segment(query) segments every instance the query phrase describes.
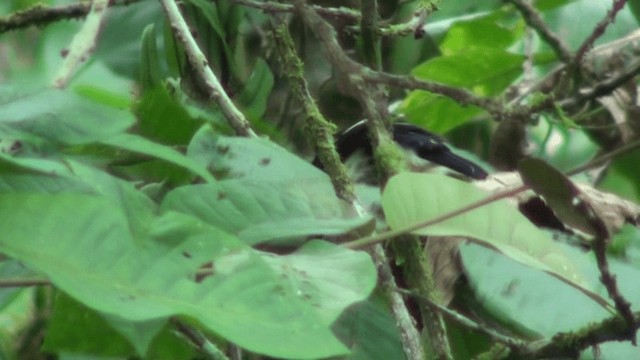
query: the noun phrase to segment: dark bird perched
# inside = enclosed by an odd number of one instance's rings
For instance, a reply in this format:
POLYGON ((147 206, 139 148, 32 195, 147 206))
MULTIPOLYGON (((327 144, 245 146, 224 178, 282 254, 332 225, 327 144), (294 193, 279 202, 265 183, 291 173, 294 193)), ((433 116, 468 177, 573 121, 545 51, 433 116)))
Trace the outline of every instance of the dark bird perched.
MULTIPOLYGON (((436 135, 417 126, 405 123, 394 123, 393 128, 393 138, 409 155, 410 166, 415 169, 425 170, 437 164, 445 167, 469 178, 478 180, 487 178, 488 174, 482 167, 453 153, 441 138, 436 135)), ((372 149, 365 121, 360 121, 343 132, 336 138, 336 147, 337 151, 350 170, 356 169, 355 181, 365 181, 376 177, 372 173, 372 149)), ((314 164, 319 165, 317 158, 314 164)))

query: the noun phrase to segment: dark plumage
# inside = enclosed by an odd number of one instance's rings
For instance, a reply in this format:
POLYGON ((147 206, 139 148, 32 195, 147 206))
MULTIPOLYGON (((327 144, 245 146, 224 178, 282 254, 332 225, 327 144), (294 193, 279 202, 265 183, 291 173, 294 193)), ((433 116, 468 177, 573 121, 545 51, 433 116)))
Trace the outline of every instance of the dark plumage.
MULTIPOLYGON (((448 168, 454 171, 473 179, 485 179, 488 175, 486 171, 480 166, 453 153, 443 140, 436 135, 417 126, 405 123, 397 123, 393 125, 393 136, 395 141, 404 149, 414 153, 419 158, 448 168)), ((336 147, 338 152, 344 161, 348 159, 359 151, 362 151, 370 159, 373 151, 368 137, 368 131, 364 121, 360 121, 340 134, 336 140, 336 147)))

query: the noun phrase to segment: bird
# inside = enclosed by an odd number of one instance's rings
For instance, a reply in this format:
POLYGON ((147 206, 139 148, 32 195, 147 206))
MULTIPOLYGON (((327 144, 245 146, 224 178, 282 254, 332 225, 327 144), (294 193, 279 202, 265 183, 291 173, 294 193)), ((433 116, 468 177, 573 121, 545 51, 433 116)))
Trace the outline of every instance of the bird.
MULTIPOLYGON (((408 154, 410 167, 415 171, 424 171, 439 165, 467 178, 475 180, 483 180, 489 175, 481 166, 454 153, 442 138, 418 126, 402 122, 397 122, 392 125, 393 140, 408 154)), ((340 133, 336 138, 335 145, 338 153, 356 182, 364 182, 373 183, 372 179, 377 179, 372 158, 372 149, 365 120, 362 120, 340 133)), ((321 167, 320 163, 317 158, 313 163, 321 167)))

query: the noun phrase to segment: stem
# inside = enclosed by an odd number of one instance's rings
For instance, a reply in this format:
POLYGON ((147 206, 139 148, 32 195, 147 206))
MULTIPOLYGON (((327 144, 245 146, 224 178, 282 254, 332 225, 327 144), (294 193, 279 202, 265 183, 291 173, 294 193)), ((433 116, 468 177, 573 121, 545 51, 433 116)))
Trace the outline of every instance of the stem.
POLYGON ((192 35, 175 1, 176 0, 160 0, 178 40, 183 44, 189 60, 196 72, 201 78, 210 98, 216 102, 224 114, 228 122, 238 135, 253 137, 257 136, 242 113, 235 105, 226 93, 210 67, 207 59, 200 49, 192 35))
POLYGON ((62 65, 58 71, 52 83, 55 88, 65 88, 79 65, 87 60, 95 48, 97 38, 107 13, 108 4, 108 0, 94 0, 83 25, 79 32, 75 35, 71 44, 67 55, 62 65))

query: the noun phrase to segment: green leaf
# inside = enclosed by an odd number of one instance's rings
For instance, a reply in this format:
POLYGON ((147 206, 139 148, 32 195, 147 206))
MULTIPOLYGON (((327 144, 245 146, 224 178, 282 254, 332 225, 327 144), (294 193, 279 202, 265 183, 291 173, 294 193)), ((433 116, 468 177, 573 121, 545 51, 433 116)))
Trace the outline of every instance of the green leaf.
POLYGON ((130 95, 124 96, 120 94, 100 87, 88 85, 74 85, 73 88, 74 92, 98 103, 118 109, 123 110, 128 110, 131 105, 130 95))
POLYGON ((609 167, 603 180, 600 186, 603 190, 610 191, 622 196, 627 199, 640 202, 640 167, 636 166, 640 163, 640 151, 635 151, 615 158, 609 167))
POLYGON ((638 23, 639 25, 640 23, 640 3, 632 1, 627 3, 631 12, 635 18, 638 23))
MULTIPOLYGON (((580 273, 558 245, 553 240, 550 233, 540 230, 505 200, 491 203, 474 210, 414 231, 412 233, 428 236, 464 236, 479 244, 496 250, 508 257, 532 268, 544 271, 560 279, 582 291, 586 295, 605 306, 608 302, 587 287, 580 273)), ((432 219, 485 198, 486 194, 470 184, 440 174, 410 173, 401 173, 390 179, 383 193, 382 202, 387 222, 392 229, 400 229, 432 219)))
POLYGON ((158 50, 157 48, 155 28, 154 24, 149 24, 144 30, 142 36, 141 63, 140 72, 140 84, 143 90, 156 87, 162 84, 162 74, 158 50))
POLYGON ((518 170, 525 184, 529 186, 533 191, 542 196, 548 205, 558 217, 561 220, 566 224, 582 231, 590 235, 608 238, 609 236, 607 228, 603 221, 596 214, 592 207, 585 200, 581 198, 581 192, 566 176, 550 165, 539 159, 531 158, 525 158, 518 163, 518 170))
POLYGON ((469 106, 463 107, 453 100, 443 96, 423 91, 414 91, 403 101, 403 111, 408 118, 414 123, 426 128, 435 133, 442 134, 447 132, 467 122, 474 117, 482 113, 483 109, 473 106, 469 106))
POLYGON ((146 89, 136 105, 135 112, 138 116, 138 130, 139 134, 150 140, 159 142, 166 145, 187 145, 193 136, 202 124, 203 120, 191 115, 188 108, 173 96, 172 97, 164 86, 146 89))
POLYGON ((53 309, 47 327, 47 331, 43 345, 43 350, 51 352, 67 352, 93 354, 99 356, 130 356, 135 354, 133 347, 123 336, 114 331, 101 315, 62 293, 58 293, 55 297, 53 309))
POLYGON ((146 195, 135 189, 133 185, 96 169, 72 160, 64 160, 9 157, 0 152, 0 192, 16 192, 54 194, 62 192, 101 195, 108 199, 126 214, 128 225, 132 232, 136 234, 146 229, 156 210, 156 206, 146 195))
POLYGON ((115 72, 130 79, 139 80, 142 45, 140 40, 145 28, 150 24, 154 24, 157 28, 161 28, 165 18, 162 7, 159 3, 132 3, 127 6, 111 8, 103 28, 93 57, 99 59, 115 72))
MULTIPOLYGON (((523 56, 510 53, 500 49, 485 47, 475 47, 453 54, 434 58, 413 69, 413 74, 419 78, 454 86, 466 88, 481 96, 490 96, 499 94, 516 79, 520 76, 522 69, 523 56)), ((443 133, 468 121, 481 112, 475 107, 462 107, 452 100, 448 98, 423 91, 414 91, 404 101, 403 110, 412 122, 419 124, 437 133, 443 133)))
POLYGON ((198 30, 201 36, 208 36, 204 39, 200 39, 200 45, 204 50, 205 54, 213 66, 213 71, 219 71, 223 66, 228 67, 231 73, 235 78, 239 78, 237 67, 232 50, 227 43, 228 35, 222 21, 225 17, 218 14, 218 3, 213 3, 202 0, 187 0, 193 7, 193 12, 194 22, 199 24, 198 30))
POLYGON ((474 47, 482 48, 505 49, 513 44, 521 35, 522 31, 514 31, 498 24, 497 20, 495 16, 488 16, 467 21, 456 22, 449 30, 440 45, 440 48, 443 54, 448 55, 460 52, 465 52, 474 47))
POLYGON ((205 166, 215 174, 227 175, 228 177, 258 179, 266 181, 306 181, 315 180, 328 182, 329 178, 324 172, 278 145, 266 139, 216 136, 209 127, 203 127, 194 137, 187 150, 187 156, 203 166, 205 166))
POLYGON ((0 194, 0 250, 48 276, 56 286, 90 308, 131 321, 148 321, 181 314, 195 319, 208 329, 249 350, 276 357, 299 358, 316 358, 344 354, 347 350, 328 329, 345 307, 368 296, 375 285, 375 269, 366 253, 350 251, 332 244, 318 241, 309 243, 292 255, 280 256, 256 251, 244 245, 233 236, 188 217, 174 213, 166 214, 149 224, 150 233, 136 241, 132 238, 124 212, 110 201, 95 196, 63 193, 54 195, 40 194, 0 194), (38 219, 38 226, 32 226, 34 219, 38 219))
POLYGON ((226 36, 221 20, 218 14, 217 4, 210 3, 203 0, 188 0, 188 2, 197 8, 200 12, 207 20, 209 25, 215 32, 217 36, 220 40, 224 40, 226 36))
POLYGON ((335 332, 340 339, 351 348, 352 354, 346 359, 353 360, 372 360, 403 359, 405 356, 398 329, 385 301, 381 297, 374 294, 368 300, 355 304, 346 310, 333 326, 335 332))
POLYGON ((128 128, 134 124, 134 118, 130 112, 98 104, 80 96, 69 90, 46 89, 42 91, 8 101, 0 104, 0 136, 11 138, 23 138, 24 134, 35 135, 54 142, 66 144, 83 144, 99 140, 106 137, 124 132, 128 128))
POLYGON ((179 152, 171 148, 148 140, 142 137, 130 134, 121 134, 100 141, 104 144, 137 153, 148 155, 156 158, 161 159, 186 169, 199 176, 208 182, 215 182, 213 176, 203 167, 179 152))
POLYGON ((148 322, 130 322, 107 315, 101 314, 87 307, 63 293, 59 292, 55 295, 53 309, 47 324, 47 330, 42 348, 45 352, 58 353, 89 354, 100 357, 130 358, 136 356, 147 359, 188 359, 194 356, 192 347, 185 343, 183 339, 177 339, 171 332, 170 327, 160 325, 167 322, 161 319, 148 322))
MULTIPOLYGON (((586 298, 577 289, 565 286, 562 282, 548 274, 533 271, 529 268, 485 248, 472 244, 460 246, 460 253, 467 277, 477 299, 490 314, 512 328, 526 329, 546 337, 551 337, 559 332, 570 332, 611 317, 611 313, 586 298)), ((633 304, 633 311, 637 311, 640 298, 640 290, 637 286, 637 280, 640 275, 640 270, 613 258, 609 259, 610 270, 616 275, 619 288, 623 296, 633 304)), ((606 290, 599 280, 600 275, 592 254, 569 246, 563 246, 563 250, 572 260, 584 277, 599 294, 606 295, 606 290)), ((615 359, 616 357, 602 357, 615 359)))
POLYGON ((369 216, 360 216, 349 211, 349 204, 337 198, 329 182, 256 181, 231 179, 221 181, 215 184, 185 186, 174 190, 167 194, 161 207, 165 211, 177 211, 192 215, 207 223, 234 234, 251 245, 264 242, 290 243, 304 239, 309 236, 322 235, 334 236, 346 233, 367 225, 372 225, 373 218, 369 216))
POLYGON ((269 96, 273 87, 274 81, 273 76, 269 67, 264 60, 257 58, 253 71, 238 95, 237 100, 243 110, 243 113, 253 122, 261 120, 266 109, 269 96))
POLYGON ((440 82, 448 85, 465 87, 482 96, 489 96, 498 94, 514 81, 522 72, 522 63, 525 58, 521 55, 516 55, 500 49, 483 47, 484 48, 471 48, 466 51, 434 58, 416 67, 412 73, 422 79, 440 82))

